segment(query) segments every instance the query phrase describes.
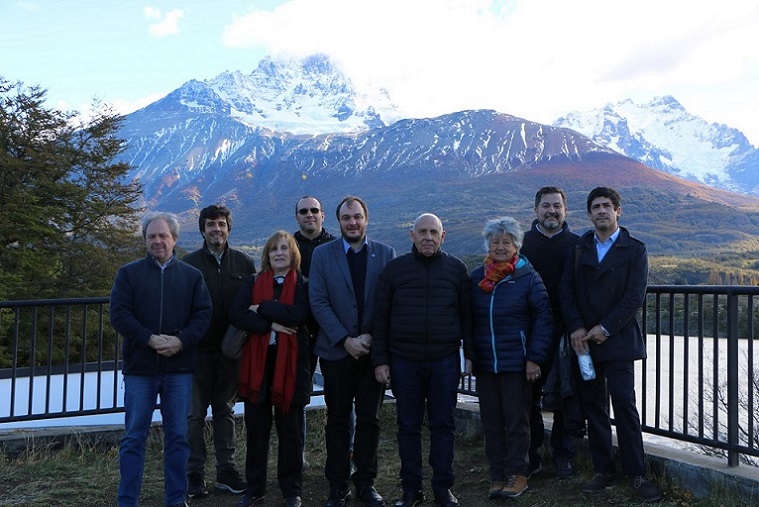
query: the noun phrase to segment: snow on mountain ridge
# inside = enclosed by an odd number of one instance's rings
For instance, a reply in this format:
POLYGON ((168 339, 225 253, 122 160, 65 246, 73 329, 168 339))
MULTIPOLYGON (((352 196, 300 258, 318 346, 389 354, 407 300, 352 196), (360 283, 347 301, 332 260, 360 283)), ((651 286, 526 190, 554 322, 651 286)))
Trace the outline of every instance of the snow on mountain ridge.
POLYGON ((311 134, 362 131, 387 125, 384 117, 391 118, 397 110, 384 89, 375 90, 371 93, 359 92, 350 80, 325 55, 315 55, 304 59, 274 60, 269 57, 264 58, 250 75, 245 75, 238 71, 223 73, 210 80, 204 82, 222 101, 230 106, 232 116, 250 126, 290 132, 296 134, 311 134))
POLYGON ((742 162, 755 151, 743 134, 724 125, 707 122, 699 117, 688 113, 678 101, 670 96, 656 97, 647 104, 640 104, 628 99, 595 110, 571 113, 557 120, 554 125, 573 129, 589 137, 598 143, 655 168, 661 169, 684 178, 735 191, 751 191, 751 183, 736 181, 736 172, 742 162))

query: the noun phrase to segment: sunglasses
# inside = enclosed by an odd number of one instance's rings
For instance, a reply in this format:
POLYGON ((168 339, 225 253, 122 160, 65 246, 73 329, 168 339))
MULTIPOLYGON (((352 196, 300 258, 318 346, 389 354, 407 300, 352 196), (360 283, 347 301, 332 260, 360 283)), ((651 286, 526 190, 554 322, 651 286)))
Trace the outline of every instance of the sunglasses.
POLYGON ((315 215, 320 213, 322 209, 316 208, 302 208, 297 211, 301 215, 306 215, 310 212, 315 215))

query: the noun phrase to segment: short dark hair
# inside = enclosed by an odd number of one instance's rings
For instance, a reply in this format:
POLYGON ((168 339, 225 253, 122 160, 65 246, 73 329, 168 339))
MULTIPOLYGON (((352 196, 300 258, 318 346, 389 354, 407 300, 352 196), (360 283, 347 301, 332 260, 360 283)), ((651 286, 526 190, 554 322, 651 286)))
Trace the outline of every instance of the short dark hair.
POLYGON ((547 194, 560 194, 564 205, 566 207, 567 198, 565 192, 560 187, 552 186, 545 186, 538 190, 535 196, 535 202, 534 207, 537 208, 538 207, 543 196, 547 194))
POLYGON ((319 204, 319 206, 323 211, 323 206, 320 200, 317 198, 313 196, 309 195, 306 195, 301 197, 296 201, 295 206, 295 212, 297 215, 299 210, 298 208, 298 204, 301 200, 309 198, 316 200, 319 204))
POLYGON ((607 187, 595 187, 589 194, 587 198, 587 211, 590 212, 592 203, 595 199, 603 197, 611 199, 614 211, 620 208, 621 202, 621 197, 619 193, 615 190, 611 188, 607 187))
POLYGON ((208 218, 212 220, 221 217, 226 219, 228 232, 232 230, 232 222, 231 211, 224 205, 215 204, 206 207, 201 210, 198 220, 199 229, 202 234, 205 230, 205 222, 208 218))
POLYGON ((338 222, 340 222, 340 210, 343 204, 348 204, 349 206, 355 202, 358 202, 361 206, 364 212, 364 218, 368 220, 368 209, 364 201, 360 198, 352 195, 348 195, 343 198, 339 203, 336 208, 336 217, 338 222))

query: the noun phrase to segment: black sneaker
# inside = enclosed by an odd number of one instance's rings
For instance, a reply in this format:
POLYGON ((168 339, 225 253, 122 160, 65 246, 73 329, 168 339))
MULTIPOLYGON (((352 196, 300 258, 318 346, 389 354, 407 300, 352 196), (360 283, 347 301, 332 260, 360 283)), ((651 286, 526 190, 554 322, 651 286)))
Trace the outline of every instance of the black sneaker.
POLYGON ((352 495, 350 489, 346 490, 333 490, 331 491, 326 503, 325 502, 324 507, 344 507, 349 501, 352 495))
POLYGON ((631 483, 631 487, 634 495, 644 502, 659 502, 663 497, 661 489, 654 483, 649 480, 644 476, 636 476, 631 483))
POLYGON ((257 497, 248 493, 244 493, 240 498, 236 504, 236 507, 250 507, 256 504, 260 503, 264 500, 264 496, 257 497))
POLYGON ((216 489, 225 490, 235 494, 241 494, 247 489, 248 485, 234 466, 227 466, 217 472, 216 484, 215 485, 216 489))
POLYGON ((198 498, 208 496, 209 494, 202 472, 190 472, 187 477, 188 485, 187 493, 190 498, 198 498))
POLYGON ((575 476, 576 473, 570 461, 565 459, 557 459, 554 463, 554 475, 556 479, 567 479, 575 476))
POLYGON ((535 461, 530 463, 528 473, 526 477, 528 480, 539 474, 543 471, 542 462, 540 461, 535 461))
POLYGON ((606 474, 596 473, 592 479, 581 487, 581 492, 587 494, 593 495, 605 492, 612 483, 613 479, 611 474, 606 474))

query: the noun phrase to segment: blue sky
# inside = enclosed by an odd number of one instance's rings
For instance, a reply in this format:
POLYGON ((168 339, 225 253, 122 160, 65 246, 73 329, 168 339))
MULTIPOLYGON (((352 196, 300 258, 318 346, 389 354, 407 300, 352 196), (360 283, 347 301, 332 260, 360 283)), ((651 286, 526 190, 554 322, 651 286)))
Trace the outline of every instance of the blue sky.
POLYGON ((48 90, 50 104, 61 109, 84 111, 96 96, 125 114, 150 103, 192 79, 210 79, 227 69, 250 73, 265 54, 296 56, 319 52, 330 54, 359 85, 383 84, 399 108, 409 116, 433 116, 464 109, 487 108, 546 123, 571 111, 590 109, 628 98, 642 102, 661 95, 673 95, 693 114, 740 129, 755 146, 759 145, 759 5, 755 0, 723 0, 719 2, 642 0, 632 2, 597 0, 272 0, 262 1, 0 0, 0 74, 8 80, 40 85, 48 90))

